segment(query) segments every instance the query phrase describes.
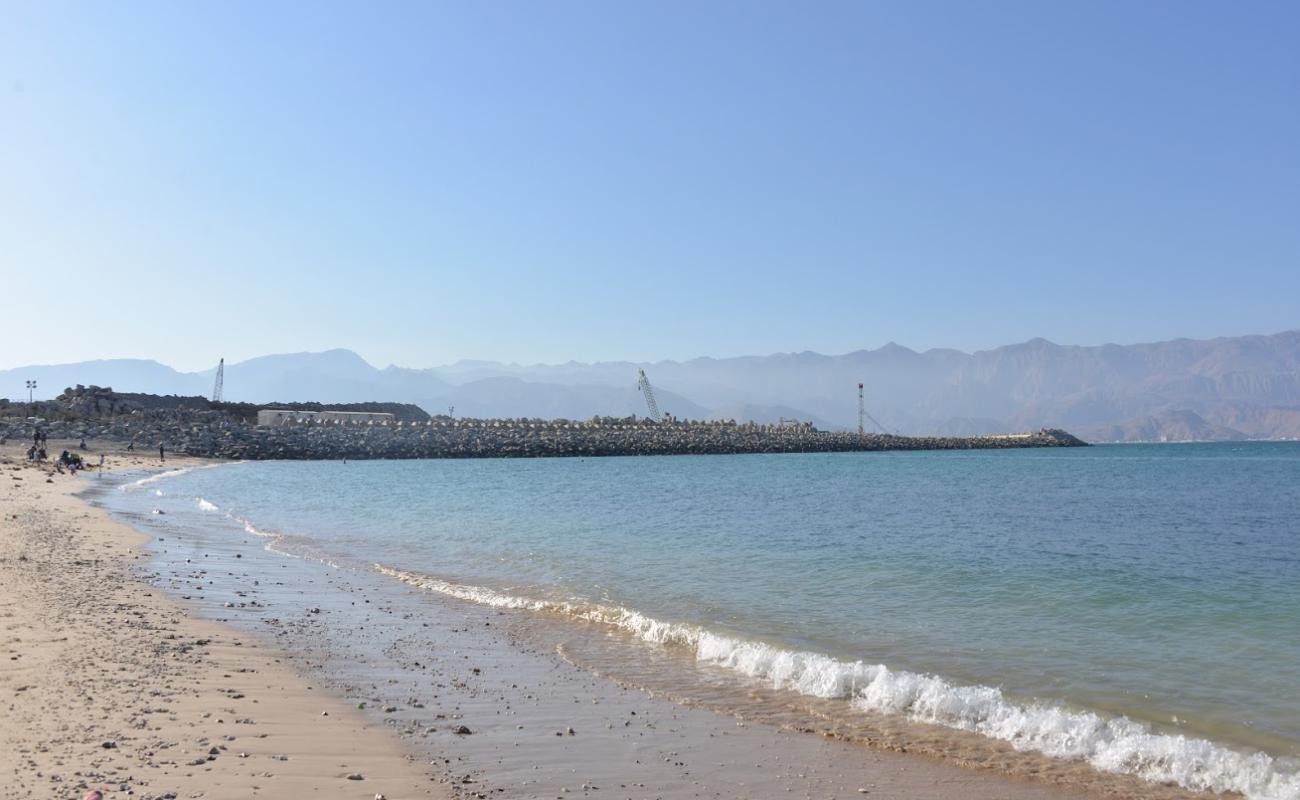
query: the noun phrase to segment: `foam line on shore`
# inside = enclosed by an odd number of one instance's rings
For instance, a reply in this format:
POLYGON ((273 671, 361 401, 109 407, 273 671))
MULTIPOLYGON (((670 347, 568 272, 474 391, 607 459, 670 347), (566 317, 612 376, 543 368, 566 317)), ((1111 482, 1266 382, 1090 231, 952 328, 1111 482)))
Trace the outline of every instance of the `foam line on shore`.
MULTIPOLYGON (((268 552, 293 558, 304 558, 301 554, 276 546, 283 543, 286 537, 279 532, 259 530, 250 520, 228 511, 223 512, 220 507, 203 497, 197 496, 193 499, 200 510, 207 513, 223 513, 226 518, 242 526, 246 533, 268 540, 263 548, 268 552)), ((181 476, 197 470, 209 469, 227 465, 225 462, 177 468, 156 473, 118 486, 119 491, 132 492, 149 486, 160 481, 181 476)), ((340 568, 338 563, 322 557, 318 559, 322 563, 333 568, 340 568)), ((165 493, 159 489, 153 489, 156 495, 161 496, 165 493)))
POLYGON ((777 688, 819 698, 843 700, 862 711, 902 715, 910 720, 973 732, 1009 743, 1018 750, 1038 752, 1052 757, 1085 761, 1100 771, 1133 775, 1155 783, 1173 783, 1192 791, 1237 792, 1252 800, 1300 800, 1300 769, 1263 753, 1241 753, 1206 740, 1153 732, 1148 726, 1124 717, 1110 717, 1038 702, 1020 704, 1006 698, 998 687, 955 685, 937 676, 891 669, 887 665, 850 662, 817 653, 791 651, 770 644, 719 634, 699 626, 661 621, 631 609, 576 600, 543 600, 445 580, 376 564, 376 571, 418 588, 491 607, 548 613, 609 626, 649 642, 687 648, 698 661, 720 666, 777 688))
POLYGON ((194 468, 184 467, 165 471, 153 474, 129 483, 122 484, 119 489, 124 492, 135 491, 162 480, 179 476, 189 472, 194 468))
POLYGON ((208 464, 176 468, 152 474, 134 481, 122 484, 117 488, 121 491, 126 492, 136 491, 157 482, 187 474, 196 470, 207 469, 223 466, 223 463, 208 464))
MULTIPOLYGON (((252 521, 230 512, 223 512, 226 518, 241 526, 246 533, 267 540, 263 548, 266 552, 294 559, 315 561, 334 569, 342 569, 341 564, 310 548, 297 552, 286 547, 286 543, 298 540, 279 532, 259 529, 252 521)), ((219 511, 218 507, 202 498, 196 498, 201 509, 205 511, 219 511)))

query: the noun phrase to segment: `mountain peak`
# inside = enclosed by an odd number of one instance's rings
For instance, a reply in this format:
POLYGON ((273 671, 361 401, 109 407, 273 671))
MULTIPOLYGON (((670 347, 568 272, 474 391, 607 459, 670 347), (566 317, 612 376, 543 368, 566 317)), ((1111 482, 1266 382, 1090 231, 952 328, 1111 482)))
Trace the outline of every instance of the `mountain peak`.
POLYGON ((877 350, 878 353, 893 354, 906 354, 915 355, 916 351, 891 340, 877 350))
POLYGON ((344 348, 336 348, 322 351, 305 351, 292 353, 272 354, 256 357, 227 366, 231 369, 259 365, 275 364, 290 367, 305 366, 309 364, 317 366, 325 365, 335 368, 357 368, 365 370, 376 369, 354 351, 344 348))

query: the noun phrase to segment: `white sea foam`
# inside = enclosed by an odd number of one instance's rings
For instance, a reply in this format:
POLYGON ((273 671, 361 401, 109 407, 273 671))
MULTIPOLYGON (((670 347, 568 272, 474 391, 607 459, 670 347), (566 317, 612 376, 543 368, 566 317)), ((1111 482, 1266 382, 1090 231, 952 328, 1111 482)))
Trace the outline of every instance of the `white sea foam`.
POLYGON ((976 733, 1008 742, 1018 750, 1039 752, 1053 757, 1086 761, 1098 770, 1137 776, 1156 783, 1173 783, 1194 791, 1239 792, 1251 800, 1300 800, 1300 771, 1264 753, 1242 753, 1205 740, 1152 732, 1147 725, 1122 717, 1112 717, 1035 702, 1019 704, 1006 698, 998 687, 955 685, 937 676, 891 669, 884 665, 846 661, 811 652, 796 652, 760 642, 718 634, 697 626, 660 621, 630 609, 578 601, 558 601, 529 598, 376 565, 379 572, 416 587, 492 607, 553 613, 615 627, 649 642, 677 645, 692 649, 697 660, 720 666, 778 688, 825 699, 843 699, 861 710, 902 715, 912 720, 976 733))
POLYGON ((341 568, 339 564, 323 556, 317 555, 308 555, 288 549, 285 545, 287 536, 279 532, 259 529, 249 519, 227 512, 226 517, 241 525, 246 533, 268 540, 263 547, 264 551, 289 558, 300 559, 308 558, 319 562, 336 569, 341 568))
MULTIPOLYGON (((263 548, 267 552, 294 558, 303 558, 301 554, 289 551, 282 546, 285 538, 280 532, 263 530, 256 527, 253 522, 237 514, 227 511, 223 513, 219 506, 201 497, 196 497, 196 503, 199 509, 205 512, 214 513, 221 512, 228 519, 241 526, 246 533, 267 540, 263 548)), ((336 569, 338 565, 324 558, 316 559, 336 569)))
POLYGON ((132 482, 121 485, 119 489, 125 492, 135 491, 162 480, 185 474, 193 470, 193 466, 165 471, 150 475, 132 482))
POLYGON ((227 515, 233 520, 242 524, 246 533, 257 536, 267 538, 279 538, 279 534, 273 532, 263 531, 257 528, 249 521, 241 517, 233 515, 227 515))
POLYGON ((162 471, 122 485, 118 487, 120 491, 127 492, 135 491, 160 481, 180 476, 196 470, 207 469, 223 466, 222 462, 197 466, 185 467, 162 471))

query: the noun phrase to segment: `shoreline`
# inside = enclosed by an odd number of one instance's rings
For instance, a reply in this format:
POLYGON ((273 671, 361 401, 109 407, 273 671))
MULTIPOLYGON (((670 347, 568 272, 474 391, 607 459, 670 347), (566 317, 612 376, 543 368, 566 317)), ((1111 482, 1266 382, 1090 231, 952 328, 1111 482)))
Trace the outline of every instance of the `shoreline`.
POLYGON ((810 720, 802 713, 749 714, 673 689, 669 664, 658 682, 641 680, 572 657, 584 640, 608 638, 601 625, 584 632, 524 610, 494 608, 438 595, 394 581, 377 581, 371 571, 281 552, 277 535, 267 539, 238 518, 222 524, 197 520, 131 515, 133 523, 164 532, 155 555, 160 571, 154 582, 198 604, 204 615, 274 639, 304 671, 357 703, 384 710, 384 720, 433 760, 453 754, 475 782, 503 797, 530 797, 574 788, 567 779, 586 770, 585 785, 623 784, 631 774, 656 797, 692 797, 702 784, 723 795, 782 797, 792 790, 847 796, 888 784, 897 797, 926 796, 914 780, 963 785, 962 796, 1072 798, 1104 796, 1138 798, 1186 797, 1192 793, 1130 777, 1095 773, 1088 766, 1017 751, 1000 742, 992 759, 984 737, 888 720, 868 737, 829 718, 810 720), (742 766, 741 758, 796 752, 801 769, 790 785, 758 794, 745 784, 754 765, 742 766), (654 767, 682 750, 684 740, 711 768, 693 772, 689 793, 675 773, 654 767), (631 739, 624 723, 672 719, 671 736, 635 729, 631 739), (567 743, 565 729, 580 731, 583 757, 546 746, 567 743), (929 737, 950 745, 954 735, 966 740, 958 757, 926 742, 929 737), (525 780, 513 762, 523 747, 532 760, 525 780), (627 758, 627 747, 651 748, 655 758, 627 758), (908 773, 909 781, 882 783, 883 774, 908 773), (197 576, 182 555, 205 562, 197 576), (588 734, 594 728, 603 739, 595 745, 588 734), (451 733, 463 723, 473 735, 451 733), (625 709, 621 721, 610 709, 625 709), (196 524, 206 530, 182 532, 196 524))
MULTIPOLYGON (((0 774, 5 775, 3 798, 78 797, 95 788, 109 797, 166 798, 171 797, 240 798, 261 796, 400 797, 446 798, 450 795, 392 734, 290 668, 284 654, 226 626, 204 619, 135 576, 147 537, 86 502, 79 494, 100 477, 62 475, 22 461, 20 448, 10 445, 1 450, 0 511, 5 521, 0 548, 0 686, 6 724, 0 727, 0 774)), ((164 467, 140 454, 109 452, 110 470, 164 467)), ((165 467, 183 466, 188 460, 175 457, 165 467)))
MULTIPOLYGON (((1186 797, 1184 790, 1132 780, 1079 786, 1058 765, 1000 770, 997 765, 955 762, 888 738, 867 746, 832 723, 807 728, 794 719, 761 721, 729 716, 725 709, 639 681, 628 682, 572 659, 562 637, 539 649, 525 612, 511 613, 428 597, 416 597, 429 629, 418 646, 401 626, 385 622, 420 592, 399 584, 378 592, 321 565, 282 564, 292 560, 264 552, 266 541, 248 534, 237 541, 185 542, 180 552, 170 534, 147 543, 150 577, 134 586, 140 593, 167 593, 181 623, 214 628, 209 641, 231 640, 230 653, 241 656, 269 646, 286 685, 323 708, 313 686, 328 690, 331 717, 348 716, 383 752, 375 756, 431 764, 454 796, 532 797, 578 790, 570 776, 584 773, 583 795, 614 786, 630 797, 695 797, 703 791, 714 796, 785 797, 793 790, 816 796, 857 796, 874 793, 903 798, 1057 800, 1097 797, 1186 797), (259 590, 247 586, 259 557, 289 574, 259 590), (346 606, 360 603, 377 607, 362 626, 346 606), (754 786, 764 766, 773 767, 776 779, 754 786), (616 732, 618 721, 645 726, 616 732), (473 735, 455 733, 463 723, 473 735), (560 735, 576 728, 578 739, 560 735), (320 605, 308 610, 302 597, 320 605), (545 727, 540 742, 531 734, 545 727)), ((119 531, 131 531, 134 561, 149 536, 139 528, 166 521, 165 517, 133 524, 116 520, 84 493, 62 495, 119 531)), ((244 793, 219 794, 230 779, 210 762, 198 779, 221 780, 206 796, 248 796, 271 789, 283 791, 289 782, 250 775, 244 793)), ((424 773, 421 795, 394 789, 386 797, 449 796, 424 773)), ((360 791, 329 796, 373 797, 379 784, 367 773, 360 791)), ((210 459, 175 459, 164 468, 213 465, 210 459)), ((96 479, 92 474, 74 482, 88 489, 96 479)), ((8 583, 7 560, 0 560, 0 579, 8 583)), ((268 707, 289 714, 286 702, 268 707)), ((296 762, 312 755, 289 753, 296 762)), ((303 726, 320 724, 308 715, 303 726)))

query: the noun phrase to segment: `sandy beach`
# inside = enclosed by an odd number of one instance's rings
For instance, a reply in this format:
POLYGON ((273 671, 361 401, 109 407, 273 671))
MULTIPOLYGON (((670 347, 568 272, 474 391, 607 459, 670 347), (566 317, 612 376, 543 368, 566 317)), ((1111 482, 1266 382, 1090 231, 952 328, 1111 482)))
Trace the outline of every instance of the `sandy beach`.
MULTIPOLYGON (((76 499, 73 493, 98 476, 53 474, 22 461, 18 447, 5 448, 0 501, 0 709, 0 796, 7 798, 81 798, 88 789, 101 789, 107 797, 167 798, 176 797, 243 798, 259 796, 365 798, 445 797, 449 794, 394 736, 291 670, 275 650, 230 628, 202 620, 130 576, 145 537, 76 499)), ((157 455, 108 453, 110 469, 158 468, 157 455)), ((184 459, 167 458, 167 467, 182 466, 184 459)), ((55 454, 68 444, 53 442, 55 454)))
MULTIPOLYGON (((153 540, 86 501, 123 471, 163 470, 155 455, 108 452, 109 474, 69 477, 24 464, 14 448, 6 451, 0 507, 5 522, 0 543, 0 691, 5 710, 0 749, 5 798, 80 797, 91 787, 117 798, 319 796, 334 798, 497 797, 757 798, 878 796, 943 800, 1171 797, 1179 793, 1126 778, 1089 785, 1087 767, 1006 752, 973 768, 928 756, 844 740, 832 726, 813 735, 787 720, 743 720, 718 712, 707 699, 654 689, 654 675, 632 683, 600 676, 599 653, 581 652, 582 641, 529 616, 429 596, 402 584, 359 581, 347 572, 269 553, 264 538, 215 531, 209 539, 176 539, 164 517, 140 523, 157 534, 153 540)), ((196 463, 168 458, 166 469, 196 463)))

